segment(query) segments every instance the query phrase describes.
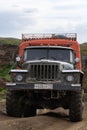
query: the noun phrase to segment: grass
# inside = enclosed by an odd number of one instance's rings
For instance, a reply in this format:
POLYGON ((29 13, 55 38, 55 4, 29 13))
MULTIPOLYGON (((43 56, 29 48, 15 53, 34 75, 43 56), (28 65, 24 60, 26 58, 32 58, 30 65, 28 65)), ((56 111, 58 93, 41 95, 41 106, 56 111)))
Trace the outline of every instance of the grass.
POLYGON ((83 82, 83 86, 86 93, 87 93, 87 68, 86 64, 87 60, 87 43, 84 43, 80 45, 81 51, 82 56, 84 56, 83 59, 84 57, 83 61, 82 59, 83 63, 86 63, 84 65, 86 66, 83 66, 84 75, 83 82))
POLYGON ((80 45, 81 51, 82 54, 87 56, 87 43, 82 44, 80 45))
POLYGON ((0 38, 0 44, 8 44, 15 45, 19 45, 21 41, 20 39, 14 38, 0 38))
MULTIPOLYGON (((8 65, 2 66, 0 66, 0 76, 1 80, 3 77, 5 81, 9 81, 10 79, 9 70, 11 69, 11 65, 9 63, 8 65)), ((0 86, 0 100, 5 99, 6 95, 6 90, 4 86, 0 86)))
POLYGON ((4 89, 0 88, 0 100, 7 98, 6 97, 6 89, 4 89))
POLYGON ((0 66, 0 78, 5 78, 6 80, 10 80, 9 72, 11 68, 11 65, 9 64, 7 65, 3 66, 5 67, 0 66))

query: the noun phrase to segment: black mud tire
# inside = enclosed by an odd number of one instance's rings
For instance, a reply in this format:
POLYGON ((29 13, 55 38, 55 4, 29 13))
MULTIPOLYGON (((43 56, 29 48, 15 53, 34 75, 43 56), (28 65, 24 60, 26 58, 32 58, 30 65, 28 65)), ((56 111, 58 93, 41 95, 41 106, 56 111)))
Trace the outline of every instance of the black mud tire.
POLYGON ((19 99, 20 95, 17 91, 9 91, 8 89, 6 96, 6 111, 8 116, 17 117, 22 117, 22 111, 21 107, 19 103, 19 99))
POLYGON ((79 92, 75 92, 71 93, 71 97, 70 106, 69 113, 70 119, 73 123, 74 122, 82 121, 83 117, 83 100, 82 93, 80 90, 79 92))
POLYGON ((28 106, 25 106, 24 111, 24 117, 29 117, 36 116, 36 108, 32 107, 31 108, 28 104, 28 106))
POLYGON ((7 91, 6 100, 6 111, 8 116, 17 117, 24 117, 35 116, 36 114, 36 109, 29 106, 26 106, 25 102, 26 98, 25 97, 24 98, 25 94, 19 91, 7 91))

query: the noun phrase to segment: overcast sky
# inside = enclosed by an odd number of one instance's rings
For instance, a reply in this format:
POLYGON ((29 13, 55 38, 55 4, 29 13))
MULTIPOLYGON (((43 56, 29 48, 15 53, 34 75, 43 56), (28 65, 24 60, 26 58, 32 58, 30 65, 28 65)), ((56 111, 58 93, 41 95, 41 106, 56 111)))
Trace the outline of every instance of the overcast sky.
POLYGON ((80 43, 87 42, 87 0, 0 0, 0 37, 12 37, 21 38, 21 34, 24 33, 77 33, 78 35, 78 40, 80 43))

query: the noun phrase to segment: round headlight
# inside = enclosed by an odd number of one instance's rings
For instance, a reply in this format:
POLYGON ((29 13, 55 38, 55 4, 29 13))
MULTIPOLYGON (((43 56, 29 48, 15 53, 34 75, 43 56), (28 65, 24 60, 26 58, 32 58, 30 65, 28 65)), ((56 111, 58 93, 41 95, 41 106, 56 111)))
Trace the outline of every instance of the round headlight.
POLYGON ((74 80, 74 77, 72 75, 68 75, 66 78, 66 80, 70 82, 74 80))
POLYGON ((16 81, 20 81, 19 82, 23 80, 23 76, 21 75, 17 75, 16 77, 16 81))
POLYGON ((17 62, 21 61, 20 60, 20 56, 17 56, 16 59, 17 62))

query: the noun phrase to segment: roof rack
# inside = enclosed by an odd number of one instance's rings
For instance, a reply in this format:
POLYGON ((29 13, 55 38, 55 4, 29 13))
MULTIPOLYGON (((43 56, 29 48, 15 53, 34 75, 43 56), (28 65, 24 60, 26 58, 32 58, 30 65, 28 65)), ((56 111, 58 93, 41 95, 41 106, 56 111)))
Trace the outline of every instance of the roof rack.
POLYGON ((65 33, 61 34, 60 32, 60 34, 54 33, 56 34, 46 33, 47 34, 43 33, 44 34, 40 33, 30 34, 32 33, 28 34, 22 34, 22 40, 27 41, 25 40, 30 40, 43 39, 68 39, 74 41, 78 40, 77 39, 77 34, 75 33, 65 33))

